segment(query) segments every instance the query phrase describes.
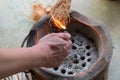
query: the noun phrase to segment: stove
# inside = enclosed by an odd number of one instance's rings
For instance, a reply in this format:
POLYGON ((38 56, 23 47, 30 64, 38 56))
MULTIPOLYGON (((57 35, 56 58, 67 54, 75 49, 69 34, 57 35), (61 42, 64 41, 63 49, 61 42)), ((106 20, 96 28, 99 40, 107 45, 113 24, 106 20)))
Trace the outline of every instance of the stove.
MULTIPOLYGON (((35 76, 38 80, 107 80, 107 72, 109 64, 110 61, 112 56, 113 50, 112 40, 109 32, 104 24, 98 21, 96 21, 85 16, 76 11, 72 11, 68 14, 70 14, 70 20, 67 26, 67 27, 66 31, 70 33, 72 35, 71 39, 73 43, 73 45, 70 54, 66 59, 59 67, 53 68, 48 68, 40 67, 42 68, 32 69, 32 70, 35 76)), ((27 41, 26 47, 30 47, 38 43, 39 39, 45 35, 52 32, 62 32, 65 30, 60 30, 55 27, 50 21, 50 15, 48 14, 39 20, 33 27, 26 38, 24 42, 27 41)))

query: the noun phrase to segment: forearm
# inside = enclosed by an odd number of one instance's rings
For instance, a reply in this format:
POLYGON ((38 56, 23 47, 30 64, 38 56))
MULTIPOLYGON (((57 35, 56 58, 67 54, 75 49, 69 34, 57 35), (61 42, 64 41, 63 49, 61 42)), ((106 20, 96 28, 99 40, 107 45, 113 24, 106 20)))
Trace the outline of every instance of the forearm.
POLYGON ((5 77, 18 72, 23 71, 27 69, 33 68, 34 64, 32 63, 34 63, 34 59, 35 59, 33 55, 34 54, 31 48, 21 48, 7 49, 4 48, 0 49, 0 78, 5 77))
POLYGON ((70 52, 71 46, 72 48, 72 42, 69 40, 71 36, 69 35, 71 34, 65 33, 53 33, 49 34, 40 39, 39 43, 32 47, 28 48, 18 48, 6 49, 0 48, 0 78, 5 77, 18 72, 23 71, 27 69, 39 67, 55 67, 59 66, 62 62, 67 56, 70 52))

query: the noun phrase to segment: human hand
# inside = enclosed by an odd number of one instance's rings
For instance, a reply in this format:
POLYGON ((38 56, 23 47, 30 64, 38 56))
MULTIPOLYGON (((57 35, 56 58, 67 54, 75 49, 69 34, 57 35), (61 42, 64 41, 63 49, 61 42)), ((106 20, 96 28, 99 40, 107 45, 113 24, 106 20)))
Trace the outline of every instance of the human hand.
POLYGON ((40 39, 39 43, 36 45, 32 47, 32 48, 34 52, 35 60, 35 64, 38 68, 38 66, 43 67, 57 67, 61 64, 64 59, 65 61, 65 59, 70 52, 70 51, 72 44, 71 40, 70 39, 71 35, 68 33, 52 33, 50 34, 49 34, 40 39))
POLYGON ((72 42, 71 43, 70 38, 71 36, 67 33, 52 33, 50 34, 49 34, 40 39, 40 40, 37 44, 32 47, 22 48, 0 48, 0 56, 1 54, 0 59, 0 79, 7 76, 26 70, 33 68, 40 67, 45 67, 49 68, 58 67, 66 57, 69 53, 71 48, 72 42))

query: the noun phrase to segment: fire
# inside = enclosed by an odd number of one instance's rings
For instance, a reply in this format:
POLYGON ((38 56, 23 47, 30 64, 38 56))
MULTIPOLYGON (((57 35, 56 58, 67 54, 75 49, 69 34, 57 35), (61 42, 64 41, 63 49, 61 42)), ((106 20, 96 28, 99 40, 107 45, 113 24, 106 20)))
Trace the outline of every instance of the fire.
POLYGON ((57 28, 58 27, 60 29, 64 29, 65 31, 66 27, 66 26, 61 23, 63 22, 61 22, 57 19, 55 17, 51 16, 53 20, 53 21, 57 28))
MULTIPOLYGON (((45 8, 40 4, 33 4, 32 8, 33 6, 33 16, 32 14, 33 20, 37 22, 40 18, 47 14, 51 11, 52 6, 48 6, 45 8)), ((65 31, 66 27, 66 26, 56 18, 52 15, 51 14, 51 19, 52 17, 53 22, 56 26, 57 27, 60 29, 64 29, 65 31)))

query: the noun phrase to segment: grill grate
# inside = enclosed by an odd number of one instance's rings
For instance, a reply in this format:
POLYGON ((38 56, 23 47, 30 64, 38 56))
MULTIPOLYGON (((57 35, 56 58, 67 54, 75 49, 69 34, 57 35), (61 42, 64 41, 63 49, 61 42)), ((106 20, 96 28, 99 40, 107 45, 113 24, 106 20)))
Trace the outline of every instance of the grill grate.
POLYGON ((56 74, 66 76, 73 76, 78 73, 82 73, 83 72, 92 66, 95 61, 97 60, 98 56, 96 47, 93 41, 89 40, 87 37, 82 34, 78 33, 72 33, 72 40, 73 44, 72 49, 70 54, 66 59, 59 67, 55 68, 48 68, 48 72, 49 71, 56 74))

